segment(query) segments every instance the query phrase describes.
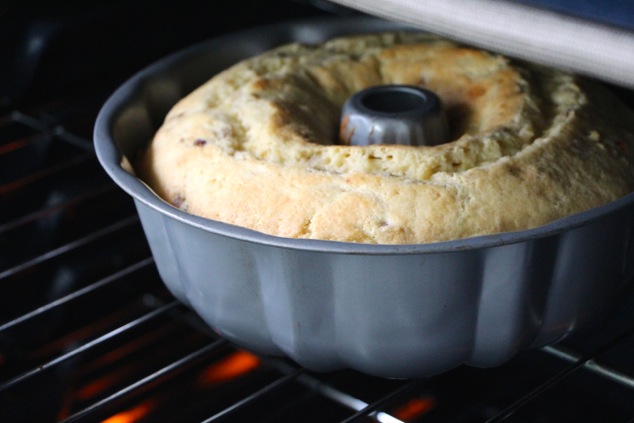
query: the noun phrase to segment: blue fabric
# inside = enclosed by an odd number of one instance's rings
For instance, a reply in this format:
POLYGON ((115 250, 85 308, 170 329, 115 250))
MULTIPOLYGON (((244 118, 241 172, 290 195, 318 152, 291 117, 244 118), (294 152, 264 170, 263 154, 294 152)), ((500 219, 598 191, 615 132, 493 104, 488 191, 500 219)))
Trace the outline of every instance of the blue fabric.
POLYGON ((634 31, 634 0, 513 0, 514 2, 550 10, 570 16, 574 16, 610 26, 620 27, 625 29, 634 31))

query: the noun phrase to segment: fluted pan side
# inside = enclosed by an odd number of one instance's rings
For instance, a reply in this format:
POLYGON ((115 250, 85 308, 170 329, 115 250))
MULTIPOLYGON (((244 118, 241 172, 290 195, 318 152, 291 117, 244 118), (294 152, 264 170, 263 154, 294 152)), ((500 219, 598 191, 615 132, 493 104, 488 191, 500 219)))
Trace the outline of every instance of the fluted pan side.
POLYGON ((389 377, 429 376, 463 364, 485 367, 500 365, 527 347, 555 342, 598 314, 618 293, 631 273, 631 219, 621 215, 547 237, 488 248, 414 254, 346 254, 271 246, 219 235, 160 214, 142 204, 137 205, 161 274, 171 291, 196 311, 210 326, 232 341, 261 353, 286 355, 309 369, 324 371, 351 368, 375 375, 389 377))

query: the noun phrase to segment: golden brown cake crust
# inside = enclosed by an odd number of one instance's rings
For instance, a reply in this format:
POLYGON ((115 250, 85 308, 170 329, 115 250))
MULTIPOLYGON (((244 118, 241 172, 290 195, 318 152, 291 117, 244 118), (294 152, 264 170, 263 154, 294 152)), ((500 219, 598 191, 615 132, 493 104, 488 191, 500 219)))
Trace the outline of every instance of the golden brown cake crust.
POLYGON ((567 74, 533 65, 512 62, 508 59, 420 34, 392 33, 336 39, 319 46, 288 45, 242 62, 216 76, 181 101, 172 110, 135 167, 139 176, 165 200, 191 213, 278 236, 370 243, 397 244, 426 243, 529 228, 612 201, 632 191, 634 178, 631 154, 634 146, 634 115, 600 88, 567 74), (363 147, 336 144, 341 106, 350 95, 366 87, 382 84, 420 85, 437 93, 446 108, 453 140, 437 146, 374 145, 363 147))

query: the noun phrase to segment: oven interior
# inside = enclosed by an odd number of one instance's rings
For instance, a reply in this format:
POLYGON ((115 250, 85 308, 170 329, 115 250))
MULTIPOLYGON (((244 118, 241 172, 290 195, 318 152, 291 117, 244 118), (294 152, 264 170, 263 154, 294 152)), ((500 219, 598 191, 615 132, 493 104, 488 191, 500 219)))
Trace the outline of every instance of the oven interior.
MULTIPOLYGON (((323 1, 241 1, 222 4, 200 1, 136 0, 128 2, 9 2, 0 15, 0 29, 7 59, 0 66, 6 76, 0 82, 0 409, 1 421, 32 422, 74 421, 137 422, 171 421, 346 422, 504 422, 577 421, 634 422, 634 292, 630 288, 617 304, 590 327, 556 345, 524 352, 501 367, 487 370, 463 366, 439 375, 417 380, 387 380, 349 371, 312 373, 283 358, 259 356, 239 348, 222 339, 170 295, 159 278, 130 197, 113 184, 98 164, 92 147, 92 131, 96 115, 107 97, 134 72, 171 52, 222 33, 270 22, 330 15, 351 15, 357 12, 323 1)), ((632 97, 628 90, 618 90, 625 98, 632 97)))

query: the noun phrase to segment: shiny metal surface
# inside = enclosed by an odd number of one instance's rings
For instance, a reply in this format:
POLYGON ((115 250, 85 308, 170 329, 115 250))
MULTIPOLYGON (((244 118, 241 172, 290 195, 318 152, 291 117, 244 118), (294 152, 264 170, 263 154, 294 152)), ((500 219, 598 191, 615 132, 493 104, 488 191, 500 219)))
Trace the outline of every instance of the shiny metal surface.
POLYGON ((339 139, 342 144, 362 146, 376 144, 392 144, 417 146, 428 145, 437 145, 448 141, 449 132, 447 126, 447 122, 438 97, 435 93, 419 87, 403 85, 381 85, 368 88, 355 93, 344 103, 341 114, 340 134, 339 139))

